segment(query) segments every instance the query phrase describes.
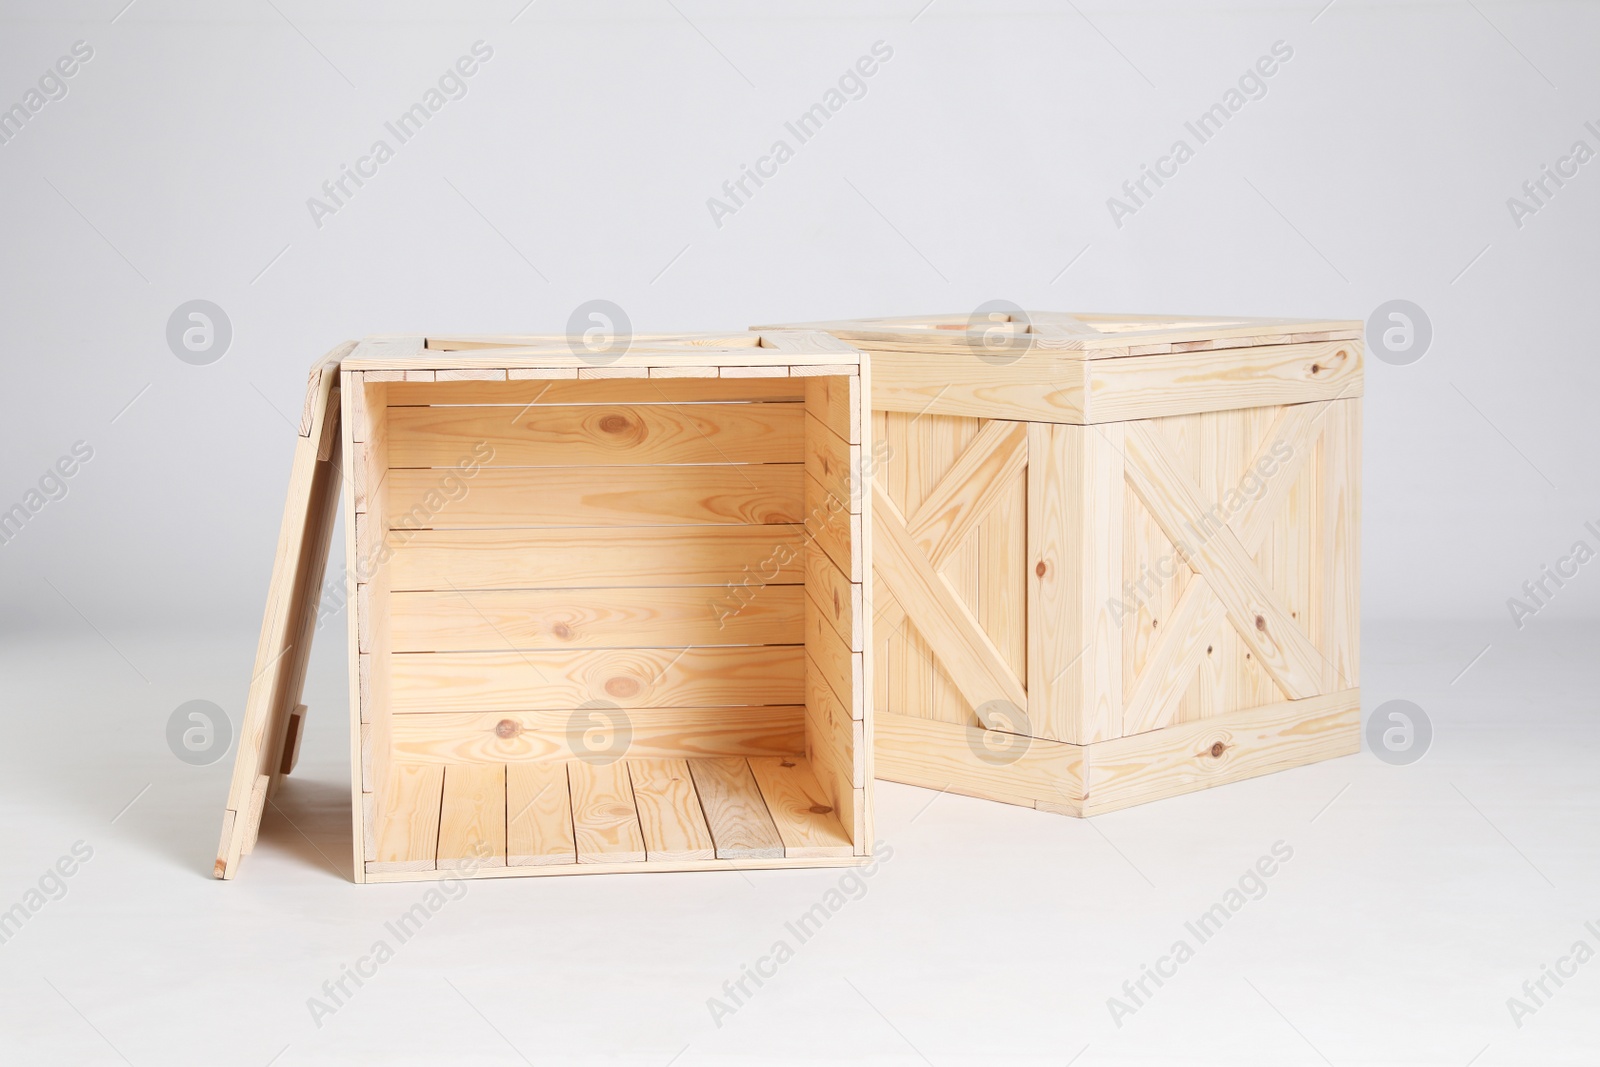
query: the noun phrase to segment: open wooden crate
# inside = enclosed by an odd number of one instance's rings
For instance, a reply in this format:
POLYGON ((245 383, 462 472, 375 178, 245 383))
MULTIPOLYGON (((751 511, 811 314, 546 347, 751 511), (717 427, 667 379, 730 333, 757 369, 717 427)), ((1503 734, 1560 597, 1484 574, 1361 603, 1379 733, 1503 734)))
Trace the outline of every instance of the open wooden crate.
POLYGON ((827 331, 870 354, 874 485, 876 771, 882 778, 1084 816, 1358 751, 1361 323, 1349 321, 1029 313, 1026 318, 951 316, 810 323, 787 328, 827 331))
MULTIPOLYGON (((871 524, 861 462, 865 369, 857 350, 826 335, 636 338, 623 356, 602 364, 553 337, 370 339, 342 357, 340 374, 351 631, 353 824, 357 881, 403 881, 461 869, 478 876, 843 865, 867 861, 871 839, 870 599, 863 573, 871 524)), ((268 793, 289 762, 277 740, 241 754, 217 873, 231 877, 249 830, 251 786, 268 793)), ((270 714, 244 735, 278 738, 270 714)), ((294 693, 254 703, 275 707, 299 698, 294 693)), ((262 655, 284 654, 264 635, 262 655)))

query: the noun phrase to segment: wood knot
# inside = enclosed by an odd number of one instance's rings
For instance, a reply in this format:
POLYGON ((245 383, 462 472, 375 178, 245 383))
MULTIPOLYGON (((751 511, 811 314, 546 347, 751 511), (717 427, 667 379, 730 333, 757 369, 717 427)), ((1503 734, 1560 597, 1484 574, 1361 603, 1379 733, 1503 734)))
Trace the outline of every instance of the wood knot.
POLYGON ((834 590, 832 600, 834 612, 837 618, 841 612, 841 599, 837 590, 834 590))
POLYGON ((614 434, 625 433, 632 429, 633 424, 630 419, 620 414, 613 413, 603 416, 599 421, 599 427, 602 432, 614 434))
POLYGON ((785 758, 780 761, 780 766, 786 768, 791 768, 797 765, 793 761, 785 758))
POLYGON ((1035 570, 1036 574, 1039 578, 1043 578, 1045 576, 1047 569, 1047 565, 1045 561, 1042 560, 1037 563, 1035 570))
POLYGON ((636 678, 624 676, 610 678, 604 685, 604 690, 613 696, 624 698, 636 696, 641 691, 641 684, 636 678))
POLYGON ((1226 748, 1223 742, 1217 740, 1210 748, 1210 755, 1214 758, 1220 758, 1223 754, 1226 748))
POLYGON ((831 814, 834 809, 830 806, 819 804, 813 804, 808 809, 811 814, 820 815, 824 815, 831 814))
POLYGON ((516 721, 508 719, 502 719, 496 724, 494 733, 500 738, 507 739, 515 737, 520 733, 521 727, 516 721))
POLYGON ((1310 368, 1310 372, 1314 376, 1322 372, 1321 364, 1313 363, 1310 368))
POLYGON ((1207 654, 1209 655, 1213 653, 1213 646, 1208 645, 1206 651, 1207 654))
POLYGON ((1265 632, 1267 629, 1266 621, 1263 616, 1258 614, 1255 618, 1255 625, 1258 631, 1265 632))
POLYGON ((551 627, 551 631, 552 635, 561 640, 571 640, 573 635, 570 627, 565 622, 554 622, 551 627))

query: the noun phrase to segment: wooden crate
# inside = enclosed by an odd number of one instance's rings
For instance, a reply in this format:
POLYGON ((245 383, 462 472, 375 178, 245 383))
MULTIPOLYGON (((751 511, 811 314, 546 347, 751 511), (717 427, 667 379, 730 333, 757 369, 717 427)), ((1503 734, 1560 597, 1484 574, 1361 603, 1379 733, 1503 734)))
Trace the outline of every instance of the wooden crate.
POLYGON ((1085 816, 1359 751, 1359 534, 1361 331, 1359 322, 1037 313, 974 325, 965 315, 818 323, 791 328, 828 331, 871 354, 876 608, 876 766, 881 778, 1085 816))
MULTIPOLYGON (((638 337, 618 359, 596 362, 553 337, 383 338, 364 341, 336 360, 343 460, 350 627, 353 830, 356 881, 420 880, 453 870, 484 876, 851 865, 868 861, 872 836, 870 596, 870 495, 862 494, 865 366, 859 351, 825 334, 638 337)), ((245 727, 217 875, 229 878, 254 835, 260 804, 290 763, 275 715, 265 712, 245 727)), ((258 664, 288 651, 270 612, 258 664)), ((253 702, 264 708, 298 704, 299 683, 253 702)))

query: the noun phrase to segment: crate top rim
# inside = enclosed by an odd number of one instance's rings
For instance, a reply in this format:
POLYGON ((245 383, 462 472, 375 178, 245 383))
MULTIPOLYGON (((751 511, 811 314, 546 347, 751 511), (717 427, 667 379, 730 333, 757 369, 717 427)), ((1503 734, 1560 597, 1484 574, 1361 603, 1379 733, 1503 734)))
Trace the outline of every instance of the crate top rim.
MULTIPOLYGON (((1111 313, 1024 311, 1031 346, 1066 359, 1097 359, 1333 340, 1359 340, 1365 324, 1358 320, 1315 319, 1238 316, 1194 316, 1111 313)), ((998 322, 976 323, 972 314, 936 314, 919 316, 885 317, 753 326, 765 336, 777 331, 825 331, 844 340, 873 347, 891 345, 916 351, 958 354, 985 347, 986 333, 998 322)), ((1014 316, 1008 316, 999 323, 1015 322, 1014 316)))
POLYGON ((346 371, 386 370, 461 369, 569 370, 602 367, 617 370, 669 367, 679 368, 716 367, 786 368, 792 366, 858 368, 866 356, 858 348, 823 331, 784 330, 725 333, 657 333, 632 335, 617 352, 587 352, 582 342, 563 334, 491 335, 375 335, 358 342, 341 364, 346 371))

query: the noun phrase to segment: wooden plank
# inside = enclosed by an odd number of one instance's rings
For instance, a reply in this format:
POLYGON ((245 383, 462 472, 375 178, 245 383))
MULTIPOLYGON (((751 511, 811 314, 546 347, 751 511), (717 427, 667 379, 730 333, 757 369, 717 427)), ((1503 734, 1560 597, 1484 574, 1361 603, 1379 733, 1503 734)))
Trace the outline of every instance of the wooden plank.
POLYGON ((648 861, 715 859, 713 841, 690 774, 688 761, 680 759, 627 760, 637 811, 648 861))
POLYGON ((745 599, 731 600, 719 588, 542 590, 524 589, 391 593, 390 601, 392 647, 395 652, 534 650, 702 645, 794 644, 802 642, 804 590, 799 586, 775 585, 745 599))
POLYGON ((797 704, 801 702, 803 649, 797 646, 751 646, 719 648, 391 654, 392 710, 398 715, 423 712, 488 712, 578 708, 591 701, 607 701, 626 708, 677 707, 766 704, 797 704))
POLYGON ((575 864, 577 860, 566 762, 514 763, 506 765, 507 864, 514 867, 575 864))
POLYGON ((802 454, 804 405, 780 404, 531 405, 518 409, 463 407, 390 407, 390 466, 402 468, 454 466, 493 450, 480 464, 493 467, 542 466, 756 463, 794 461, 802 454))
POLYGON ((936 569, 941 568, 955 550, 966 539, 1009 488, 1009 484, 1027 464, 1026 424, 1017 422, 988 421, 935 488, 925 498, 907 522, 909 534, 936 569))
POLYGON ((809 597, 805 597, 805 651, 809 664, 819 670, 839 699, 852 708, 864 706, 865 697, 862 654, 851 651, 848 643, 827 618, 828 613, 809 597))
POLYGON ((710 369, 711 378, 680 379, 655 376, 612 380, 577 380, 575 370, 562 379, 521 379, 495 384, 467 382, 416 383, 392 386, 387 401, 391 405, 510 405, 519 409, 528 405, 597 404, 666 404, 712 402, 792 402, 802 400, 808 395, 802 383, 783 379, 724 381, 716 378, 714 369, 710 369))
POLYGON ((1155 437, 1147 424, 1128 423, 1125 444, 1128 481, 1167 536, 1186 548, 1191 567, 1212 586, 1234 627, 1262 665, 1292 700, 1318 694, 1321 678, 1320 654, 1263 583, 1250 557, 1230 527, 1223 526, 1204 539, 1188 532, 1190 523, 1207 510, 1189 476, 1172 463, 1167 445, 1155 437))
POLYGON ((258 642, 223 820, 224 830, 212 872, 219 878, 234 878, 246 839, 259 831, 249 824, 250 799, 258 776, 276 772, 282 763, 284 737, 292 709, 300 704, 320 589, 323 579, 334 513, 339 501, 339 466, 334 456, 319 462, 318 453, 325 425, 338 417, 340 361, 354 346, 346 342, 320 358, 311 368, 302 419, 298 431, 258 642))
MULTIPOLYGON (((594 863, 569 866, 522 867, 481 870, 473 876, 478 879, 545 877, 598 876, 621 874, 653 874, 683 872, 775 870, 800 869, 838 869, 863 866, 872 862, 871 852, 860 852, 848 857, 791 858, 785 857, 739 860, 722 860, 662 861, 654 863, 594 863)), ((384 872, 369 872, 365 880, 376 883, 433 882, 439 876, 430 873, 384 872)))
POLYGON ((861 484, 859 475, 861 460, 861 446, 848 444, 818 419, 807 417, 803 424, 803 444, 805 471, 831 495, 848 502, 849 511, 859 512, 861 484))
POLYGON ((1114 422, 1207 411, 1320 401, 1359 395, 1362 387, 1361 345, 1351 341, 1327 341, 1300 345, 1282 345, 1099 360, 1089 365, 1087 415, 1091 423, 1114 422))
POLYGON ((619 761, 606 764, 577 760, 568 764, 570 794, 578 864, 612 862, 645 862, 645 847, 626 765, 619 761))
POLYGON ((1007 366, 985 362, 974 354, 919 353, 895 352, 872 345, 873 409, 925 415, 952 415, 1031 422, 1084 422, 1085 361, 1062 358, 1037 347, 1007 366))
POLYGON ((1027 693, 964 604, 941 575, 937 573, 911 539, 898 509, 876 485, 873 499, 877 573, 908 614, 911 623, 937 651, 943 669, 973 709, 1004 699, 1019 709, 1027 707, 1027 693))
POLYGON ((1284 702, 1088 746, 1088 785, 1083 815, 1094 815, 1360 751, 1360 704, 1358 691, 1351 690, 1284 702))
POLYGON ((841 824, 835 807, 804 759, 756 758, 748 762, 787 857, 843 856, 853 854, 852 838, 841 824))
POLYGON ((849 511, 849 501, 828 491, 812 477, 804 476, 804 524, 808 538, 823 550, 852 582, 862 582, 863 564, 861 515, 849 511))
POLYGON ((1173 611, 1167 615, 1155 650, 1127 696, 1122 718, 1122 735, 1132 735, 1168 725, 1170 711, 1206 660, 1211 635, 1215 627, 1225 621, 1225 611, 1205 581, 1191 581, 1183 590, 1173 611))
POLYGON ((784 856, 784 847, 746 760, 712 758, 691 761, 689 765, 705 816, 714 841, 717 858, 743 860, 784 856))
POLYGON ((863 412, 861 380, 859 376, 841 377, 809 377, 804 383, 804 396, 808 413, 819 420, 847 443, 859 445, 862 441, 862 426, 863 412))
POLYGON ((1362 401, 1354 399, 1334 403, 1326 417, 1328 425, 1323 442, 1324 463, 1321 543, 1325 553, 1320 570, 1325 596, 1323 685, 1327 689, 1359 687, 1360 620, 1361 438, 1362 401))
POLYGON ((445 767, 436 765, 394 763, 381 789, 375 795, 382 798, 382 806, 375 811, 375 849, 372 861, 365 865, 368 871, 423 871, 436 869, 436 852, 440 823, 445 767))
POLYGON ((638 587, 713 586, 748 581, 764 586, 801 583, 804 528, 796 524, 748 527, 612 528, 525 530, 427 530, 394 532, 389 537, 391 583, 395 590, 531 588, 582 588, 606 585, 638 587))
POLYGON ((441 375, 472 370, 576 369, 581 379, 586 372, 603 372, 595 377, 621 377, 631 373, 644 378, 651 367, 700 366, 718 367, 720 371, 784 367, 807 364, 826 365, 841 363, 841 352, 786 352, 757 348, 696 348, 691 351, 636 342, 605 367, 595 367, 587 354, 574 354, 564 343, 558 347, 509 347, 446 351, 428 349, 414 359, 389 353, 366 354, 358 350, 346 361, 347 368, 355 371, 401 369, 420 364, 432 368, 441 375))
POLYGON ((804 552, 802 560, 805 578, 804 593, 851 651, 864 652, 864 633, 859 621, 864 616, 863 585, 851 583, 825 552, 813 548, 804 552))
POLYGON ((594 467, 479 469, 467 479, 449 472, 421 469, 396 469, 389 472, 386 520, 393 528, 540 527, 795 523, 802 521, 802 463, 599 468, 594 467))
POLYGON ((877 778, 1030 807, 1042 800, 1060 809, 1072 809, 1082 797, 1084 776, 1083 747, 1035 738, 1019 740, 1013 748, 996 751, 987 743, 980 728, 880 712, 875 715, 874 742, 877 778))
POLYGON ((464 764, 446 766, 437 846, 437 870, 474 870, 485 867, 503 867, 506 863, 506 834, 507 808, 505 768, 501 765, 464 764))
POLYGON ((841 824, 851 832, 852 839, 859 847, 868 833, 868 813, 863 791, 871 784, 869 734, 870 724, 858 716, 870 713, 870 708, 856 708, 858 717, 852 718, 852 710, 841 703, 814 664, 808 667, 804 754, 829 802, 837 811, 841 824))
POLYGON ((614 754, 640 758, 689 758, 710 756, 791 755, 805 751, 805 708, 797 704, 753 707, 669 708, 632 708, 623 713, 604 708, 539 711, 478 712, 438 712, 398 715, 393 725, 391 746, 397 758, 420 764, 504 763, 514 765, 558 762, 589 754, 596 742, 592 731, 614 719, 613 728, 627 727, 627 749, 614 754))

